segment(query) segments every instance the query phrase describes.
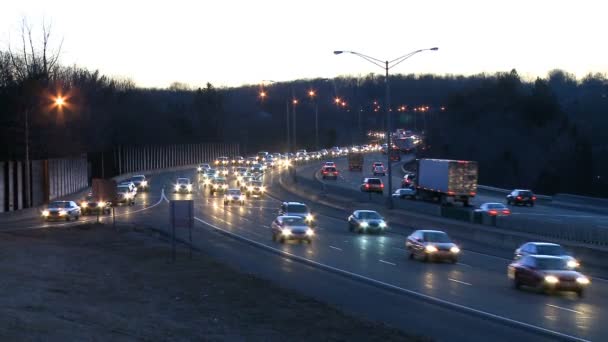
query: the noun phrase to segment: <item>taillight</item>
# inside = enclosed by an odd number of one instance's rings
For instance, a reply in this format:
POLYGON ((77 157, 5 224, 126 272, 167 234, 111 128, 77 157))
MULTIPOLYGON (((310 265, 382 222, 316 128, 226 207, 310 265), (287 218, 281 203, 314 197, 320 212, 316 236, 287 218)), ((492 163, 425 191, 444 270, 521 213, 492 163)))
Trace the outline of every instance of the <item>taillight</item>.
POLYGON ((510 214, 510 211, 508 210, 503 210, 502 213, 505 214, 510 214))
POLYGON ((497 215, 497 211, 495 210, 490 210, 489 213, 491 215, 497 215))
POLYGON ((516 200, 520 200, 523 198, 520 196, 515 197, 518 199, 516 200))
POLYGON ((532 200, 536 200, 537 199, 535 195, 534 197, 533 195, 532 200))
POLYGON ((384 184, 380 184, 380 188, 384 188, 384 184))
POLYGON ((369 188, 371 186, 369 184, 365 184, 365 188, 369 188))
POLYGON ((475 196, 476 194, 476 192, 470 192, 470 196, 475 196))

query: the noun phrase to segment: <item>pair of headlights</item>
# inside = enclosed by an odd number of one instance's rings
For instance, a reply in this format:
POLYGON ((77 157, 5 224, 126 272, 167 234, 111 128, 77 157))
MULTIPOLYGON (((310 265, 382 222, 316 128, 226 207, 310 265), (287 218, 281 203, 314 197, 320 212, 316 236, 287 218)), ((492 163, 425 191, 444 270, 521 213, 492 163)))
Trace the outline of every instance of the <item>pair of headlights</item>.
MULTIPOLYGON (((362 222, 358 225, 363 228, 367 228, 369 226, 368 222, 362 222)), ((387 226, 385 222, 380 222, 379 225, 380 228, 386 228, 386 226, 387 226)))
MULTIPOLYGON (((287 228, 283 228, 281 231, 282 235, 285 236, 289 236, 292 234, 291 229, 287 228)), ((310 228, 309 227, 306 231, 306 235, 310 237, 313 236, 314 236, 314 230, 313 230, 310 228)))
MULTIPOLYGON (((47 217, 51 214, 50 213, 48 210, 44 210, 42 213, 42 216, 47 217)), ((63 210, 62 210, 58 212, 60 216, 65 216, 67 215, 67 211, 63 210)))
MULTIPOLYGON (((425 247, 425 251, 428 253, 434 253, 438 251, 438 249, 436 246, 432 245, 428 245, 425 247)), ((450 252, 454 254, 458 254, 460 251, 459 247, 455 246, 453 246, 450 248, 450 252)))
MULTIPOLYGON (((556 276, 550 275, 544 277, 544 280, 547 284, 554 285, 558 283, 559 283, 559 279, 556 276)), ((582 277, 577 277, 576 280, 577 283, 582 285, 586 285, 590 283, 590 281, 588 278, 584 277, 580 276, 582 277)))

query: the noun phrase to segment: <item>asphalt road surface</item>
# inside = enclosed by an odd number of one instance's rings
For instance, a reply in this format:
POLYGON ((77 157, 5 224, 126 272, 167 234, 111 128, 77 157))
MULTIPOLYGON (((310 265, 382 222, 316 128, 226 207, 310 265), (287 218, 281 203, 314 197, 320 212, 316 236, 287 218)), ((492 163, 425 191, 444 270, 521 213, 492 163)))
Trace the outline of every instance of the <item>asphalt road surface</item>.
MULTIPOLYGON (((458 264, 428 263, 409 260, 404 249, 404 238, 402 234, 360 235, 348 232, 346 220, 348 213, 310 203, 317 217, 316 237, 311 245, 294 243, 283 244, 271 241, 270 224, 275 217, 282 200, 299 200, 298 196, 287 193, 276 185, 276 172, 269 172, 265 178, 272 195, 248 201, 244 207, 236 205, 224 207, 221 196, 211 196, 201 185, 190 195, 174 194, 169 191, 176 177, 187 176, 196 181, 197 176, 193 170, 160 174, 152 177, 150 192, 138 198, 136 207, 118 209, 118 220, 137 222, 161 229, 168 229, 169 214, 168 201, 174 199, 194 199, 196 223, 193 232, 193 243, 225 262, 248 272, 257 274, 375 320, 380 320, 411 332, 446 340, 486 341, 543 340, 534 330, 543 330, 559 335, 561 339, 576 338, 584 340, 603 341, 608 337, 608 327, 600 323, 607 320, 608 300, 608 283, 599 279, 594 279, 584 298, 578 298, 573 292, 549 296, 525 290, 521 291, 513 289, 506 275, 507 259, 491 254, 464 249, 458 264), (340 273, 348 272, 350 276, 338 275, 319 268, 330 268, 340 273), (232 234, 240 240, 225 235, 232 234), (510 324, 498 323, 497 319, 510 324)), ((50 229, 67 223, 43 223, 37 220, 4 225, 0 229, 50 229)), ((392 230, 409 231, 418 227, 391 225, 392 230)), ((182 229, 177 231, 180 238, 187 239, 189 233, 182 229)))

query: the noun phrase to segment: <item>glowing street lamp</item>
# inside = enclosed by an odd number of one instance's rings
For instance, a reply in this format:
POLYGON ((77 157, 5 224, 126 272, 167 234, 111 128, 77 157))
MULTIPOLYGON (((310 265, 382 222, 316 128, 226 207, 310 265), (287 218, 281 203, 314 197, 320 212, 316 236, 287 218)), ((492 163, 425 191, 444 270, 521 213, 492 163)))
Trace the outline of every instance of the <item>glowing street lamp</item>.
POLYGON ((66 102, 64 97, 60 95, 59 95, 55 97, 54 102, 55 106, 59 107, 60 108, 64 106, 66 102))

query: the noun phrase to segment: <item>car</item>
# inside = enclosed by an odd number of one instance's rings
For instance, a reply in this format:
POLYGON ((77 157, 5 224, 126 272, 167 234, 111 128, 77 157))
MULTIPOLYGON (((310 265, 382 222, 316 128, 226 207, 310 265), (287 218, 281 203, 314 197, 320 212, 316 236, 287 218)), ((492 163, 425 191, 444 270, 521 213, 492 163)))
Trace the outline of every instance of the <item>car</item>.
POLYGON ((568 267, 572 269, 577 269, 580 265, 579 261, 566 252, 564 248, 560 245, 555 243, 541 242, 527 242, 515 250, 514 255, 514 260, 518 260, 523 257, 529 255, 548 255, 552 256, 559 257, 565 260, 568 267))
POLYGON ((401 185, 404 188, 408 187, 414 184, 415 178, 416 180, 416 175, 412 173, 408 173, 403 176, 403 177, 401 185))
POLYGON ((269 169, 274 168, 275 164, 274 160, 271 158, 266 158, 262 164, 264 169, 269 169))
POLYGON ((506 200, 507 204, 512 205, 528 205, 533 207, 537 198, 532 191, 528 190, 515 189, 510 193, 506 196, 506 200))
POLYGON ((316 224, 314 216, 306 204, 299 202, 283 202, 279 210, 279 216, 298 216, 303 218, 308 225, 313 226, 316 224))
POLYGON ((336 146, 332 147, 330 151, 331 151, 331 155, 334 156, 339 156, 341 153, 340 148, 336 146))
POLYGON ((416 230, 406 238, 406 250, 408 251, 410 259, 421 258, 425 261, 432 261, 437 260, 439 261, 446 260, 457 263, 460 252, 460 248, 454 243, 451 240, 445 232, 437 230, 416 230))
POLYGON ((257 163, 258 162, 258 158, 256 157, 248 157, 245 162, 245 164, 249 166, 257 163))
POLYGON ((273 153, 272 155, 274 160, 279 161, 282 157, 281 153, 273 153))
POLYGON ((585 289, 590 285, 590 279, 586 276, 572 269, 567 265, 567 261, 560 257, 544 255, 527 255, 509 264, 507 272, 508 278, 512 281, 515 288, 519 289, 523 286, 533 287, 544 292, 567 291, 573 291, 577 293, 579 297, 583 296, 585 289))
POLYGON ((376 176, 386 176, 386 171, 384 167, 382 166, 375 166, 373 170, 373 175, 376 176))
POLYGON ((330 152, 326 149, 321 149, 320 153, 321 153, 322 156, 327 156, 329 153, 330 152))
POLYGON ((322 165, 325 167, 336 167, 336 166, 335 162, 331 161, 327 161, 322 165))
POLYGON ((132 188, 127 185, 118 185, 116 189, 116 199, 114 203, 119 204, 123 203, 127 205, 134 205, 135 203, 135 194, 132 190, 132 188))
POLYGON ((391 197, 404 199, 407 198, 414 199, 416 196, 416 188, 412 186, 410 187, 402 188, 395 190, 391 197))
POLYGON ((332 179, 337 180, 337 179, 339 175, 339 171, 335 168, 337 167, 328 166, 324 166, 321 170, 322 179, 326 179, 328 178, 332 179))
POLYGON ((126 180, 119 183, 118 186, 126 186, 128 187, 130 192, 132 193, 134 197, 137 195, 137 188, 134 183, 130 180, 126 180))
POLYGON ((364 178, 363 182, 361 185, 360 190, 363 192, 373 192, 382 193, 384 188, 384 184, 383 184, 381 179, 377 178, 364 178))
POLYGON ((231 161, 232 165, 242 165, 246 162, 245 161, 244 157, 240 156, 235 156, 231 161))
POLYGON ((242 191, 246 191, 249 183, 253 181, 254 181, 254 176, 249 173, 244 176, 243 176, 242 180, 237 183, 242 191))
POLYGON ((501 203, 482 203, 479 208, 475 209, 475 212, 491 217, 502 216, 509 216, 511 213, 510 209, 501 203))
POLYGON ((222 166, 218 168, 218 174, 223 177, 227 177, 228 176, 230 172, 228 168, 229 167, 227 167, 222 166))
POLYGON ((271 227, 272 237, 273 241, 279 241, 283 243, 289 240, 307 241, 310 245, 315 234, 315 232, 301 216, 284 215, 280 215, 272 222, 271 227))
POLYGON ((269 153, 265 151, 261 151, 257 153, 257 160, 258 162, 263 160, 267 157, 269 153))
POLYGON ((210 194, 214 195, 218 193, 222 193, 221 194, 225 193, 228 188, 228 184, 226 179, 222 177, 216 177, 212 182, 210 188, 210 194))
POLYGON ((261 174, 264 172, 264 168, 263 168, 262 164, 258 163, 254 164, 250 167, 250 172, 255 175, 256 174, 261 174))
POLYGON ((266 189, 262 181, 254 180, 256 181, 250 181, 247 185, 246 191, 246 195, 247 197, 256 196, 261 196, 265 194, 266 189))
POLYGON ((219 174, 218 170, 212 168, 208 168, 203 174, 203 178, 207 178, 212 179, 219 175, 219 174))
POLYGON ((197 172, 200 173, 204 173, 208 170, 212 168, 211 167, 208 163, 202 163, 197 166, 197 172))
POLYGON ((189 178, 178 178, 174 186, 174 193, 186 193, 191 194, 193 191, 193 185, 189 178))
POLYGON ((379 167, 384 167, 384 164, 382 162, 376 161, 377 162, 373 162, 371 168, 372 172, 376 169, 374 168, 381 166, 379 167))
POLYGON ((138 191, 144 191, 144 192, 149 190, 149 185, 145 175, 136 175, 132 177, 131 177, 130 181, 135 185, 138 191))
POLYGON ((110 201, 100 200, 96 200, 90 192, 81 202, 80 200, 81 213, 82 215, 95 214, 111 214, 111 207, 112 203, 110 201))
POLYGON ((388 144, 384 143, 386 144, 382 144, 381 147, 381 151, 383 155, 384 153, 384 155, 388 153, 388 144))
POLYGON ((71 219, 78 220, 81 214, 81 210, 79 206, 73 201, 56 201, 49 203, 46 207, 42 212, 42 217, 45 221, 56 220, 63 220, 70 221, 71 219))
POLYGON ((364 232, 372 232, 381 233, 388 229, 387 225, 384 219, 380 214, 375 211, 369 210, 356 210, 347 218, 348 224, 348 228, 350 232, 355 231, 360 234, 364 232))
POLYGON ((245 203, 245 195, 243 194, 242 193, 240 189, 229 189, 225 192, 223 202, 225 206, 232 203, 239 203, 242 207, 245 203))

